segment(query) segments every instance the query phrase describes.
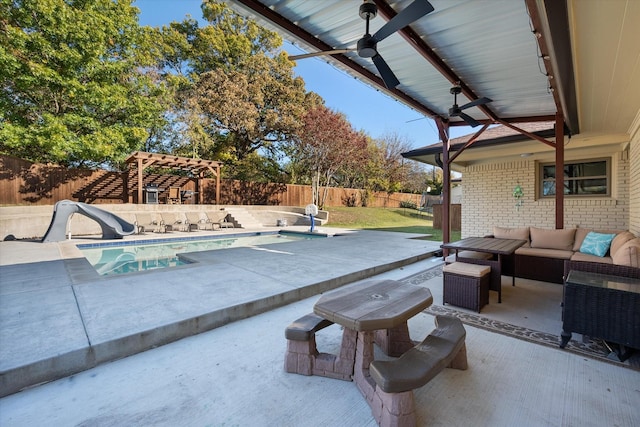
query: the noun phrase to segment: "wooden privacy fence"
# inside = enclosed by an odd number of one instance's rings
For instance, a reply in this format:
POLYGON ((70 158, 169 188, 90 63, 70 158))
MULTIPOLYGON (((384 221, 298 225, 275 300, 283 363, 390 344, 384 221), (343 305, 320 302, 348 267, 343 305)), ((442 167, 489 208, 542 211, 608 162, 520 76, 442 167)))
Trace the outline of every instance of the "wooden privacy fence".
MULTIPOLYGON (((36 164, 20 159, 8 156, 0 156, 0 205, 51 205, 63 199, 99 204, 120 203, 144 203, 137 200, 137 180, 132 177, 133 172, 117 172, 101 170, 69 169, 53 165, 36 164)), ((221 181, 220 204, 231 205, 261 205, 304 206, 312 202, 312 186, 270 183, 247 182, 227 179, 221 181)), ((366 197, 366 206, 375 207, 398 207, 401 202, 411 202, 420 205, 421 194, 376 192, 366 197)), ((145 173, 143 186, 154 184, 160 188, 179 187, 183 190, 196 191, 195 179, 186 176, 145 173)), ((325 206, 362 206, 364 194, 361 189, 329 188, 325 206)), ((204 193, 205 204, 215 204, 215 179, 203 179, 200 190, 204 193)), ((160 201, 164 200, 161 192, 160 201)))
MULTIPOLYGON (((461 204, 452 204, 450 209, 451 230, 457 231, 461 231, 461 204)), ((442 229, 442 204, 437 204, 433 206, 433 229, 442 229)))

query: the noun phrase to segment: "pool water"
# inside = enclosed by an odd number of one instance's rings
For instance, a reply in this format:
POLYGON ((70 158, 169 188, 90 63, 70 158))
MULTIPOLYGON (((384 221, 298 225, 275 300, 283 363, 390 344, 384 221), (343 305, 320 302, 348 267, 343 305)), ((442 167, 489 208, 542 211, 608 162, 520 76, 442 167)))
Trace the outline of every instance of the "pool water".
POLYGON ((233 236, 217 237, 210 236, 201 238, 173 239, 158 239, 146 242, 140 241, 121 243, 81 244, 77 246, 89 262, 101 276, 116 275, 172 267, 188 264, 190 263, 177 255, 181 253, 216 250, 240 247, 249 247, 283 243, 325 237, 301 234, 277 233, 268 234, 260 233, 233 236))

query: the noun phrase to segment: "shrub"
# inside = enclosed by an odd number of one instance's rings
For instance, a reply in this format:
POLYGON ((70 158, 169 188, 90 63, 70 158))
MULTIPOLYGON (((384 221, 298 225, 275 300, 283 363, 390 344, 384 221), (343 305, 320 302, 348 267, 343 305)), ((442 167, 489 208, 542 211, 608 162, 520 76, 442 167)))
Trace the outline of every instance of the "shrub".
POLYGON ((415 202, 411 201, 401 201, 400 204, 400 208, 417 209, 417 205, 415 202))
POLYGON ((351 194, 343 196, 342 200, 343 204, 347 207, 355 207, 357 203, 357 194, 355 193, 351 193, 351 194))

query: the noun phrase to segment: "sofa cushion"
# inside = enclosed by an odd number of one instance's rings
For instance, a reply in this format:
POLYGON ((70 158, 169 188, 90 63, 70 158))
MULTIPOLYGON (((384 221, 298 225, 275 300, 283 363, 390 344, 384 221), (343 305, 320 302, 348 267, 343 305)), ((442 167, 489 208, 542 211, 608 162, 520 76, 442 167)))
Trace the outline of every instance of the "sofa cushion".
POLYGON ((579 261, 592 262, 608 264, 614 263, 612 257, 607 256, 601 257, 580 252, 575 252, 571 258, 572 261, 579 261))
POLYGON ((628 241, 620 247, 612 257, 614 264, 632 267, 640 268, 640 237, 628 241))
POLYGON ((530 245, 529 235, 530 231, 529 227, 517 228, 494 227, 493 232, 494 237, 498 238, 524 240, 528 241, 522 247, 529 247, 530 245))
POLYGON ((448 273, 472 277, 476 277, 480 278, 491 272, 491 267, 482 265, 472 264, 460 262, 454 262, 454 263, 443 266, 443 272, 448 273))
POLYGON ((589 232, 594 231, 599 233, 610 234, 618 234, 624 232, 624 230, 597 230, 586 228, 576 228, 576 232, 575 237, 573 249, 574 252, 578 252, 586 236, 589 232))
POLYGON ((609 250, 612 241, 616 234, 608 234, 593 232, 589 232, 585 238, 580 248, 579 252, 594 255, 600 257, 604 257, 609 250))
POLYGON ((568 250, 549 249, 543 248, 531 248, 519 247, 515 252, 516 255, 523 255, 541 257, 563 259, 569 260, 575 252, 568 250))
POLYGON ((611 256, 613 256, 624 244, 630 240, 634 239, 636 236, 632 233, 628 231, 625 231, 618 233, 611 243, 610 252, 611 256))
POLYGON ((539 248, 563 250, 568 251, 572 251, 573 249, 574 240, 576 229, 543 229, 532 227, 530 228, 531 246, 533 248, 539 248))

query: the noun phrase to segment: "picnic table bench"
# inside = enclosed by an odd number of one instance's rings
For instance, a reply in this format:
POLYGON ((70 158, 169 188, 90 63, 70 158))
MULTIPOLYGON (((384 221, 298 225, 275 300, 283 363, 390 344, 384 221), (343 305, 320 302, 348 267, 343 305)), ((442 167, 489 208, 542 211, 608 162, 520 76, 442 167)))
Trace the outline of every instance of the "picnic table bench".
POLYGON ((369 367, 370 376, 376 382, 375 396, 371 405, 374 415, 380 426, 393 426, 416 425, 415 408, 413 390, 422 387, 447 367, 463 370, 467 370, 467 360, 465 340, 466 333, 461 321, 457 318, 445 316, 435 316, 436 328, 420 343, 396 359, 387 361, 379 360, 372 361, 369 367))

